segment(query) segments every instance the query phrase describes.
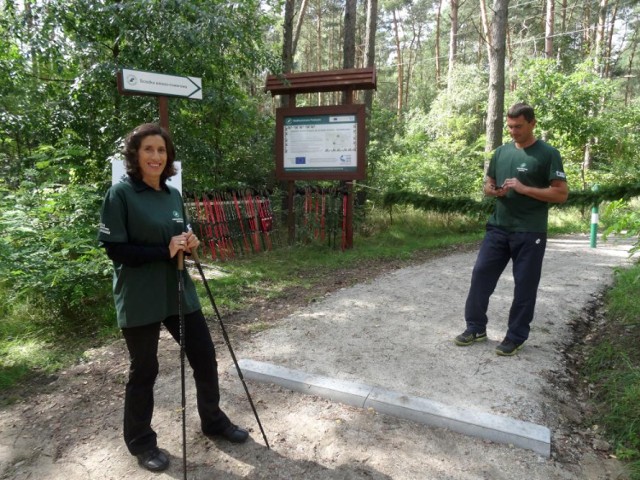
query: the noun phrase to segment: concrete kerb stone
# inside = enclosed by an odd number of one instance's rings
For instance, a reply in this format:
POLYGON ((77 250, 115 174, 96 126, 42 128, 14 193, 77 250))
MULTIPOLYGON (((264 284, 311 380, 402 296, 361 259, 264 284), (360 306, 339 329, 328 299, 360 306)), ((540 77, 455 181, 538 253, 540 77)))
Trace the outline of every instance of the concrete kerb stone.
POLYGON ((546 427, 531 423, 478 411, 448 406, 431 400, 353 382, 325 377, 253 360, 243 359, 238 362, 243 374, 244 378, 279 385, 291 390, 303 393, 317 395, 331 400, 361 408, 372 408, 378 412, 431 426, 445 428, 466 435, 531 450, 547 458, 550 457, 551 431, 546 427))

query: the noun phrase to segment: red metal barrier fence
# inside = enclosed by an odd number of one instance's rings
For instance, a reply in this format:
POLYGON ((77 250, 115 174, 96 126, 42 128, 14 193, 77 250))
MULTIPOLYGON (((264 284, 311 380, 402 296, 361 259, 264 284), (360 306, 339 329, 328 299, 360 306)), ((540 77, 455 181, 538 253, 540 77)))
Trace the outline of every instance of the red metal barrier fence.
POLYGON ((337 248, 345 249, 346 243, 345 217, 346 195, 340 190, 335 188, 329 189, 308 187, 294 196, 294 210, 296 229, 296 242, 305 244, 315 242, 337 248))
POLYGON ((186 199, 194 230, 198 235, 203 245, 204 249, 210 253, 212 260, 225 260, 240 256, 272 249, 273 215, 270 198, 266 195, 256 194, 248 190, 244 192, 219 192, 193 195, 192 202, 186 199))
MULTIPOLYGON (((286 241, 286 226, 281 213, 282 197, 247 190, 228 192, 211 192, 203 194, 193 194, 184 198, 194 231, 201 240, 203 252, 214 260, 226 261, 233 258, 270 250, 283 245, 286 241)), ((309 187, 298 192, 294 198, 294 218, 296 229, 295 242, 303 244, 315 243, 324 244, 334 248, 345 248, 345 208, 346 196, 340 189, 326 189, 309 187)))

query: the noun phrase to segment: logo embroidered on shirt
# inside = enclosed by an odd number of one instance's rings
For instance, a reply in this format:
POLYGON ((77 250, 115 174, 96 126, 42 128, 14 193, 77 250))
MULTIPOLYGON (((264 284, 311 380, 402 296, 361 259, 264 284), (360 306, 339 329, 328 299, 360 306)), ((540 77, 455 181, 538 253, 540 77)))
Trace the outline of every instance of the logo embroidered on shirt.
POLYGON ((99 229, 100 233, 107 234, 105 235, 110 235, 110 230, 105 224, 101 223, 99 225, 99 229))
POLYGON ((526 163, 522 163, 518 168, 517 166, 517 171, 520 172, 527 172, 528 170, 526 163))
POLYGON ((180 224, 184 223, 183 219, 178 211, 174 210, 173 213, 173 221, 180 224))

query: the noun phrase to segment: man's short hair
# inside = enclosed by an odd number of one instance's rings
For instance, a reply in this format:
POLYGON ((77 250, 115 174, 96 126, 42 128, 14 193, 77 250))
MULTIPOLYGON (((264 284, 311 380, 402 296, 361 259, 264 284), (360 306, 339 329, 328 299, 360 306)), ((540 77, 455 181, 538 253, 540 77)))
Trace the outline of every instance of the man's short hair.
POLYGON ((507 113, 507 117, 514 119, 523 115, 525 119, 528 122, 535 120, 535 115, 533 107, 525 103, 516 103, 510 107, 507 113))

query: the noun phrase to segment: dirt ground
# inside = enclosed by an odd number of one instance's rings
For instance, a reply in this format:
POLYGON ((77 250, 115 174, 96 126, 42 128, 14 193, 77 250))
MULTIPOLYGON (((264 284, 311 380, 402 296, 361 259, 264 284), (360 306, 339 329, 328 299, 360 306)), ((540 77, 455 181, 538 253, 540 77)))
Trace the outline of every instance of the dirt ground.
MULTIPOLYGON (((510 445, 498 444, 294 392, 273 385, 246 381, 271 447, 267 449, 216 323, 211 326, 217 349, 224 409, 235 422, 250 429, 252 438, 243 446, 214 441, 200 435, 192 381, 187 380, 187 475, 189 479, 306 479, 599 480, 628 478, 597 429, 585 428, 583 420, 588 413, 588 386, 575 382, 582 346, 601 323, 600 307, 603 290, 611 283, 613 267, 628 263, 628 241, 607 242, 591 250, 587 236, 553 238, 548 247, 531 338, 516 358, 497 357, 493 350, 504 334, 513 285, 507 270, 490 304, 489 342, 466 348, 455 347, 450 339, 463 329, 462 308, 477 248, 452 249, 437 255, 426 255, 403 262, 365 264, 325 279, 313 292, 292 289, 282 300, 257 302, 250 310, 223 317, 237 357, 257 360, 415 395, 473 411, 478 410, 544 425, 552 431, 552 454, 549 459, 510 445)), ((142 470, 127 452, 121 440, 122 403, 127 371, 127 355, 122 341, 88 352, 85 361, 51 377, 10 393, 0 409, 0 479, 183 479, 179 348, 163 331, 154 423, 160 445, 173 461, 168 471, 156 474, 142 470)))

